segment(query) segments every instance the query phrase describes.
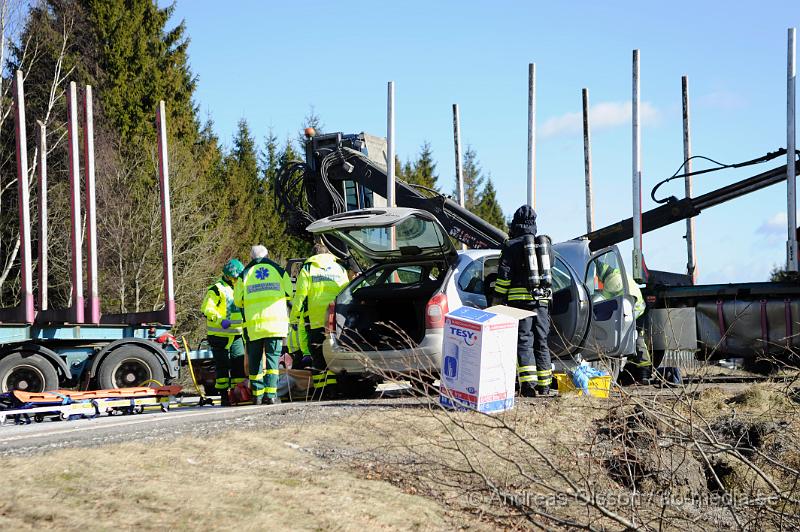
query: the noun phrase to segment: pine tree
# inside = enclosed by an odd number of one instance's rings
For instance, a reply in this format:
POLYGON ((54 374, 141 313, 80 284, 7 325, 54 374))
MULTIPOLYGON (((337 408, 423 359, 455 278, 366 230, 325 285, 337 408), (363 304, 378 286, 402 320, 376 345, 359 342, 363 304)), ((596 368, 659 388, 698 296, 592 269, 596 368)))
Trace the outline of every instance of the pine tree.
POLYGON ((303 122, 297 136, 297 142, 302 152, 304 149, 306 140, 305 133, 305 129, 309 127, 314 128, 316 136, 324 133, 325 126, 321 118, 313 105, 311 105, 308 114, 304 117, 303 122))
POLYGON ((496 191, 491 177, 488 177, 484 190, 481 192, 479 201, 474 211, 474 213, 486 221, 490 223, 499 229, 507 231, 506 221, 496 196, 496 191))
POLYGON ((436 163, 434 162, 431 147, 429 142, 425 141, 421 147, 419 155, 417 159, 414 163, 408 163, 407 171, 405 173, 405 180, 410 183, 420 185, 433 190, 438 190, 438 175, 435 174, 436 163))
MULTIPOLYGON (((484 180, 476 152, 473 148, 468 146, 464 154, 462 169, 464 188, 464 202, 467 209, 474 212, 478 205, 480 200, 481 190, 484 180)), ((458 198, 458 183, 456 182, 453 195, 458 198)))
POLYGON ((260 186, 259 171, 255 141, 246 119, 241 119, 238 124, 231 151, 225 158, 224 164, 227 189, 227 201, 230 213, 228 225, 231 230, 228 238, 235 243, 236 256, 247 256, 252 245, 263 244, 264 228, 265 224, 258 206, 258 194, 260 186))

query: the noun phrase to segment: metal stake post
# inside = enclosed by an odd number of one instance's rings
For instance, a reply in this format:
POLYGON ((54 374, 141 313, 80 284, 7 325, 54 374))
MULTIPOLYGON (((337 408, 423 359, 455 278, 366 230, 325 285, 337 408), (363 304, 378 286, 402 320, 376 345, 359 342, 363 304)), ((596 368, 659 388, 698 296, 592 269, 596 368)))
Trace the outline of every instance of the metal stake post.
POLYGON ((174 283, 172 265, 173 254, 171 232, 171 217, 167 136, 165 102, 161 100, 157 109, 157 115, 159 159, 159 177, 162 224, 162 248, 165 302, 166 325, 172 325, 176 324, 176 310, 174 292, 174 283))
POLYGON ((94 145, 92 87, 88 84, 85 88, 84 101, 84 144, 85 176, 85 190, 87 237, 87 277, 89 293, 89 323, 100 324, 100 304, 98 282, 97 235, 95 186, 95 168, 94 145))
POLYGON ((632 113, 632 165, 633 197, 633 250, 632 255, 633 277, 635 281, 641 283, 645 280, 642 250, 642 233, 641 216, 642 212, 641 187, 641 161, 639 107, 640 90, 639 63, 639 50, 633 50, 632 113))
POLYGON ((394 81, 388 81, 387 108, 387 198, 387 207, 395 207, 395 134, 394 105, 395 101, 394 88, 394 81))
POLYGON ((46 126, 41 121, 37 121, 39 131, 38 144, 38 160, 39 174, 38 185, 39 207, 39 232, 38 255, 38 272, 39 284, 38 289, 39 311, 46 311, 48 307, 48 220, 47 197, 47 155, 46 126))
POLYGON ((84 322, 84 309, 82 263, 82 250, 80 200, 79 156, 77 88, 75 82, 70 82, 68 100, 68 122, 70 187, 71 229, 72 263, 72 306, 74 323, 80 324, 84 322))
POLYGON ((797 228, 796 201, 796 122, 795 114, 796 98, 796 28, 789 28, 788 33, 787 75, 787 206, 788 231, 787 252, 787 271, 798 272, 798 246, 796 232, 797 228))
MULTIPOLYGON (((690 108, 688 90, 688 76, 682 76, 683 142, 685 167, 684 165, 684 173, 692 174, 690 123, 690 108)), ((686 219, 687 266, 687 273, 694 284, 696 281, 696 261, 694 231, 695 224, 693 216, 686 219)), ((692 197, 692 176, 688 174, 685 178, 685 196, 688 198, 692 197)))
POLYGON ((23 78, 22 72, 18 70, 15 75, 14 88, 15 112, 16 152, 18 191, 18 199, 21 275, 21 318, 26 323, 33 323, 35 314, 32 285, 31 262, 30 208, 26 126, 23 78))
POLYGON ((587 87, 582 90, 583 116, 584 163, 585 172, 586 219, 587 233, 594 232, 593 202, 591 150, 591 143, 589 113, 589 92, 587 87))
POLYGON ((535 63, 529 63, 528 75, 528 140, 527 193, 527 199, 528 205, 535 208, 536 204, 535 189, 535 160, 536 154, 535 149, 536 95, 536 78, 535 63))

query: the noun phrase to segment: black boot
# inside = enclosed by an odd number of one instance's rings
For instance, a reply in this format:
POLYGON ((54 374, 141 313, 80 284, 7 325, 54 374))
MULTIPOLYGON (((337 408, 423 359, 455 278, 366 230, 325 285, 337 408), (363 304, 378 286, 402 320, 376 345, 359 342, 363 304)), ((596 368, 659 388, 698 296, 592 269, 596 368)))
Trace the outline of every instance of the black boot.
POLYGON ((269 405, 276 405, 281 404, 281 401, 279 397, 267 397, 264 402, 264 404, 269 405))
POLYGON ((230 396, 229 394, 230 390, 217 390, 220 394, 220 406, 224 407, 228 407, 231 406, 230 396))
POLYGON ((522 383, 519 390, 520 396, 525 397, 536 397, 536 388, 528 383, 522 383))

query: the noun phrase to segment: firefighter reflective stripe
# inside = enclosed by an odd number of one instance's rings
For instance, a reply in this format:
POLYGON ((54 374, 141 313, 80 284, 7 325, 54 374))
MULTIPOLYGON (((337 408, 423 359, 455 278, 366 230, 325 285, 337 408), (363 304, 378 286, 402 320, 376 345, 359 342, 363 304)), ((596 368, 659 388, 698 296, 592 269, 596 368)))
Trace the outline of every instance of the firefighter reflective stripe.
POLYGON ((552 381, 552 370, 548 370, 536 371, 537 381, 538 381, 537 385, 541 387, 546 387, 551 385, 552 381))
POLYGON ((253 381, 260 381, 264 378, 265 374, 265 372, 261 372, 257 374, 250 374, 248 379, 252 382, 253 381))
POLYGON ((261 390, 262 395, 263 393, 270 394, 277 394, 277 387, 266 387, 261 390))
POLYGON ((266 369, 262 375, 279 375, 279 370, 277 369, 266 369))
POLYGON ((264 394, 266 389, 263 387, 254 387, 250 389, 253 396, 260 396, 264 394))
POLYGON ((531 301, 535 299, 527 288, 510 288, 508 291, 508 301, 531 301))
POLYGON ((230 381, 229 378, 225 377, 223 378, 217 378, 215 381, 215 389, 220 390, 225 390, 229 388, 230 381))
POLYGON ((243 377, 238 377, 236 378, 231 378, 230 380, 231 384, 235 386, 236 385, 245 381, 245 378, 243 377))
POLYGON ((495 293, 504 295, 508 293, 511 281, 507 279, 497 279, 495 285, 495 293))
POLYGON ((523 366, 518 366, 517 370, 518 376, 518 381, 521 383, 531 382, 535 382, 538 380, 536 374, 536 365, 525 365, 523 366))

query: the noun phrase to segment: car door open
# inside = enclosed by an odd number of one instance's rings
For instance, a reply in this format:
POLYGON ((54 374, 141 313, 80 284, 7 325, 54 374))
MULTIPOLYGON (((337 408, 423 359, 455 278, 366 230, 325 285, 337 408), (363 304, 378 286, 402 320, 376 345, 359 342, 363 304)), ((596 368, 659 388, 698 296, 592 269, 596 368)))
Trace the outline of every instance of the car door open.
POLYGON ((635 320, 633 314, 633 298, 630 294, 629 283, 618 249, 614 246, 592 254, 585 275, 585 285, 589 291, 592 305, 592 315, 584 350, 588 358, 603 356, 619 357, 631 352, 634 340, 635 320))

